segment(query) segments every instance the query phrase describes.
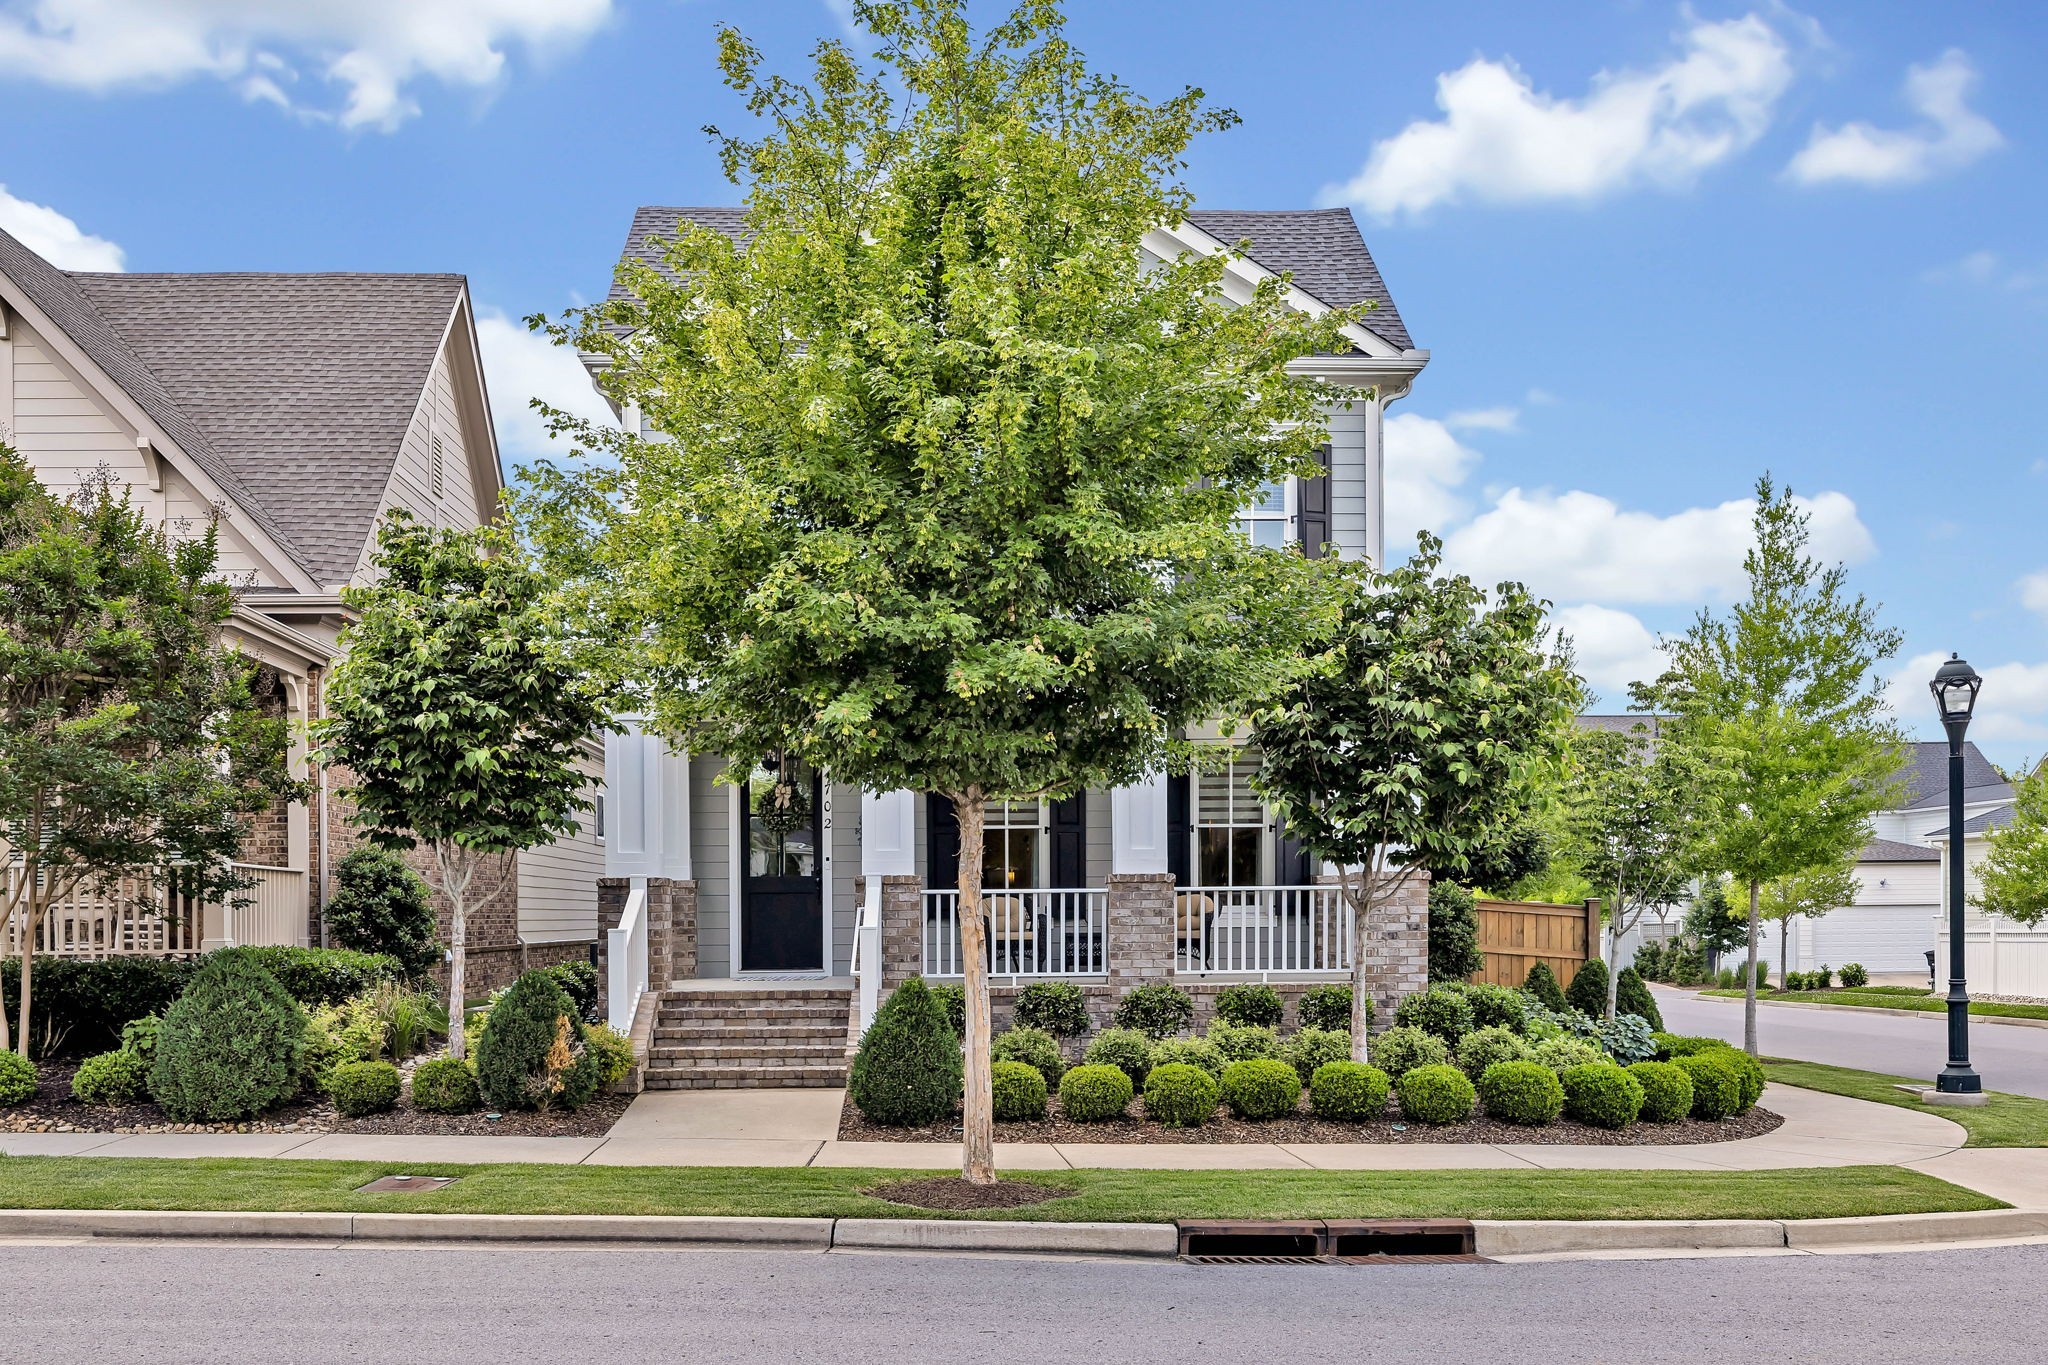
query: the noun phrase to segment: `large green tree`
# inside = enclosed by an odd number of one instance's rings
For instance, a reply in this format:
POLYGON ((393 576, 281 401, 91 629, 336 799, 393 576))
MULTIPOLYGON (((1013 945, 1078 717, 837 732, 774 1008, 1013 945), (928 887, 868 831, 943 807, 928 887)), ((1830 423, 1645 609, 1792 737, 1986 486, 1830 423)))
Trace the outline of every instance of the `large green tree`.
POLYGON ((450 1055, 464 1056, 463 1003, 467 919, 478 907, 476 877, 487 860, 545 843, 573 831, 589 780, 578 764, 580 745, 611 725, 602 679, 561 649, 545 581, 501 526, 438 531, 395 511, 381 528, 372 560, 376 581, 344 592, 344 602, 358 617, 344 634, 346 652, 329 677, 319 759, 349 769, 350 818, 375 844, 394 851, 424 844, 433 858, 433 885, 448 901, 450 1055))
POLYGON ((745 770, 764 752, 789 755, 866 789, 941 792, 957 811, 966 996, 965 1176, 993 1179, 985 930, 980 901, 984 805, 1128 783, 1172 760, 1186 726, 1235 714, 1273 681, 1316 608, 1310 563, 1300 555, 1253 549, 1231 524, 1262 484, 1310 471, 1332 390, 1289 374, 1290 361, 1346 350, 1347 312, 1310 317, 1287 306, 1278 280, 1226 302, 1221 256, 1147 256, 1146 235, 1183 219, 1191 199, 1178 177, 1191 139, 1235 121, 1192 89, 1157 104, 1089 66, 1069 44, 1058 5, 1032 0, 977 36, 958 1, 855 2, 873 59, 836 40, 819 44, 809 84, 763 75, 757 50, 735 30, 720 35, 725 77, 765 125, 756 139, 718 136, 725 167, 747 198, 742 241, 690 226, 662 246, 663 268, 622 267, 627 299, 582 311, 552 330, 605 362, 600 386, 657 433, 647 442, 556 417, 601 457, 579 469, 535 469, 530 532, 581 597, 591 633, 633 641, 630 663, 660 728, 745 770))
MULTIPOLYGON (((174 880, 183 903, 193 906, 246 891, 249 880, 233 868, 250 816, 297 790, 286 768, 286 728, 254 696, 257 665, 224 642, 223 628, 234 608, 234 590, 220 573, 214 525, 162 526, 132 504, 124 488, 105 475, 86 480, 67 500, 50 494, 14 450, 0 444, 0 836, 12 864, 0 878, 0 935, 22 945, 15 1046, 29 1049, 35 940, 51 908, 76 894, 137 895, 146 907, 168 914, 165 894, 174 880)), ((6 1019, 0 1015, 0 1047, 8 1042, 6 1019)))
MULTIPOLYGON (((1984 910, 2032 926, 2048 916, 2048 760, 2017 782, 2011 822, 1988 833, 1988 852, 1978 871, 1981 889, 1972 902, 1984 910)), ((1961 856, 1952 848, 1949 856, 1961 856)))
POLYGON ((1868 839, 1871 816, 1892 802, 1902 741, 1886 707, 1878 664, 1898 652, 1900 634, 1878 623, 1879 606, 1850 591, 1843 565, 1823 565, 1808 553, 1810 514, 1766 474, 1757 484, 1752 543, 1743 560, 1749 591, 1724 617, 1703 610, 1686 634, 1665 643, 1672 665, 1654 685, 1637 691, 1638 704, 1672 715, 1664 731, 1677 743, 1714 756, 1718 814, 1707 862, 1747 890, 1745 1044, 1756 1053, 1755 975, 1763 886, 1779 878, 1842 864, 1868 839))
POLYGON ((1378 913, 1419 870, 1452 875, 1495 856, 1522 824, 1530 785, 1560 756, 1579 686, 1563 660, 1545 651, 1545 606, 1518 584, 1503 583, 1490 594, 1463 576, 1440 573, 1441 543, 1425 533, 1409 561, 1385 571, 1350 563, 1339 570, 1341 617, 1313 643, 1309 668, 1255 718, 1255 735, 1265 759, 1254 784, 1295 838, 1340 869, 1339 886, 1352 915, 1353 1058, 1367 1060, 1367 979, 1378 913))

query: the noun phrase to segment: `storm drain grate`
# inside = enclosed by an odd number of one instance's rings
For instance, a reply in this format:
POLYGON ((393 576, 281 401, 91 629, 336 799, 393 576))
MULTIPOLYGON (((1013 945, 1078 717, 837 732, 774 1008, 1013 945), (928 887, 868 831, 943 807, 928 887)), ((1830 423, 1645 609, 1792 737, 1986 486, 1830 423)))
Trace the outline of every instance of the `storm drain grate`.
POLYGON ((455 1177, 420 1176, 402 1174, 382 1177, 357 1189, 358 1193, 373 1193, 394 1192, 419 1193, 435 1191, 455 1183, 455 1177))
POLYGON ((1477 1254, 1473 1226, 1466 1220, 1386 1220, 1228 1221, 1180 1221, 1179 1255, 1195 1264, 1336 1264, 1359 1265, 1487 1263, 1477 1254))

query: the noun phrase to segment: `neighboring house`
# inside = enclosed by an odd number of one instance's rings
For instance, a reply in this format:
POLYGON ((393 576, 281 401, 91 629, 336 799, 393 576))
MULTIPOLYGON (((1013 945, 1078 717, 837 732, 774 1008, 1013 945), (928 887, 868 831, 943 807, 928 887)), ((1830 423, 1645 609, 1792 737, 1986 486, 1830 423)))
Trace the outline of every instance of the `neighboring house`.
MULTIPOLYGON (((762 763, 748 785, 718 785, 722 756, 674 752, 652 737, 629 733, 609 745, 613 876, 649 878, 644 900, 623 882, 611 887, 606 925, 627 919, 619 943, 652 941, 651 986, 685 996, 693 982, 813 980, 812 988, 763 987, 761 996, 844 1005, 857 975, 868 999, 915 973, 943 980, 961 975, 957 899, 958 832, 950 803, 918 792, 873 793, 804 773, 795 811, 768 812, 763 801, 776 776, 762 763)), ((1299 985, 1348 973, 1350 929, 1333 890, 1249 790, 1258 757, 1246 750, 1225 769, 1049 802, 990 803, 984 865, 1000 1020, 1021 984, 1050 976, 1083 982, 1098 1021, 1120 991, 1138 980, 1181 978, 1205 1010, 1221 983, 1255 978, 1299 985)), ((1406 394, 1429 355, 1416 349, 1348 209, 1268 212, 1199 211, 1145 239, 1149 255, 1214 254, 1248 238, 1250 258, 1230 265, 1223 291, 1242 299, 1268 274, 1291 273, 1293 304, 1312 313, 1373 299, 1376 309, 1348 331, 1351 353, 1303 359, 1296 367, 1358 391, 1354 399, 1327 409, 1326 474, 1270 487, 1244 515, 1245 532, 1262 544, 1332 545, 1341 557, 1379 559, 1384 551, 1383 436, 1385 407, 1406 394)), ((843 1059, 826 1043, 732 1058, 670 999, 648 1075, 650 1085, 834 1083, 843 1059)), ((1382 1007, 1423 981, 1422 894, 1411 887, 1411 905, 1375 951, 1382 1007)), ((647 207, 635 213, 624 255, 659 267, 658 247, 685 220, 739 236, 740 209, 647 207)), ((627 424, 653 436, 637 412, 623 412, 627 424)), ((616 980, 631 994, 634 974, 621 966, 616 980)))
MULTIPOLYGON (((308 770, 306 724, 320 716, 322 682, 341 651, 342 588, 364 581, 379 519, 394 507, 438 526, 475 527, 493 514, 503 484, 465 277, 451 274, 104 274, 61 271, 0 231, 0 432, 58 493, 107 469, 150 516, 176 527, 218 514, 222 566, 242 588, 227 634, 262 666, 260 689, 292 726, 291 763, 316 793, 256 818, 242 856, 257 881, 253 905, 207 907, 199 923, 175 924, 92 900, 54 910, 39 952, 193 952, 230 943, 317 943, 333 868, 356 841, 335 790, 346 776, 308 770)), ((472 981, 500 981, 537 952, 548 962, 585 953, 595 934, 595 876, 603 855, 595 827, 497 871, 517 878, 517 890, 472 921, 472 981)), ((602 783, 601 749, 593 742, 587 769, 594 788, 602 783)))

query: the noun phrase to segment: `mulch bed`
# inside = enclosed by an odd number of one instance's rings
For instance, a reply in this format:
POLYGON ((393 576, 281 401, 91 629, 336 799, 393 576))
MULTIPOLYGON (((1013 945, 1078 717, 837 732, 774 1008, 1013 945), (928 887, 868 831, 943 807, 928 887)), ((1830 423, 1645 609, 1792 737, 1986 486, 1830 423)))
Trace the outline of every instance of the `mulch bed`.
POLYGON ((1076 1190, 1022 1181, 1000 1181, 990 1184, 974 1184, 958 1177, 902 1181, 876 1187, 865 1192, 875 1197, 895 1203, 940 1210, 963 1210, 1024 1207, 1075 1194, 1076 1190))
POLYGON ((404 1099, 394 1111, 357 1118, 343 1118, 324 1095, 295 1102, 248 1122, 232 1124, 173 1123, 152 1100, 116 1107, 87 1106, 72 1098, 70 1088, 78 1064, 74 1061, 40 1061, 37 1095, 25 1104, 0 1110, 0 1133, 63 1132, 126 1134, 149 1133, 373 1133, 410 1135, 603 1136, 631 1104, 632 1095, 600 1095, 573 1113, 506 1112, 494 1119, 483 1113, 448 1115, 415 1111, 404 1099))
MULTIPOLYGON (((1689 1119, 1669 1124, 1638 1123, 1621 1130, 1604 1129, 1563 1118, 1543 1127, 1523 1127, 1480 1116, 1456 1125, 1436 1127, 1405 1121, 1391 1097, 1385 1119, 1357 1124, 1315 1118, 1304 1099, 1295 1116, 1260 1122, 1240 1120, 1220 1106, 1211 1120, 1198 1128, 1176 1129, 1132 1117, 1087 1124, 1065 1119, 1054 1096, 1043 1121, 995 1123, 995 1141, 1018 1143, 1208 1144, 1282 1143, 1289 1144, 1365 1143, 1398 1144, 1467 1143, 1628 1146, 1694 1145, 1732 1141, 1767 1134, 1785 1122, 1781 1116, 1757 1106, 1744 1115, 1717 1122, 1689 1119)), ((955 1142, 962 1136, 959 1121, 922 1128, 888 1127, 867 1122, 849 1100, 843 1110, 838 1136, 842 1140, 884 1142, 955 1142)), ((1134 1100, 1130 1113, 1134 1116, 1143 1106, 1134 1100)))

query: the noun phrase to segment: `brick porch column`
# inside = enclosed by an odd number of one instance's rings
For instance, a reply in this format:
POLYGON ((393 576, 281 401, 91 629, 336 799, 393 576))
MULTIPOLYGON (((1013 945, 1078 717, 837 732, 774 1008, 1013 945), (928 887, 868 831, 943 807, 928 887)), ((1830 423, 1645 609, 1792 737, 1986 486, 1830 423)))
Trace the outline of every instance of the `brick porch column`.
MULTIPOLYGON (((647 879, 648 977, 650 991, 665 991, 672 980, 696 975, 695 893, 695 882, 652 877, 647 879)), ((600 1010, 609 1008, 609 931, 620 925, 633 880, 622 876, 598 879, 597 973, 600 1010)))
POLYGON ((1367 936, 1366 980, 1375 1008, 1375 1032, 1392 1026, 1394 1008, 1401 998, 1425 990, 1428 976, 1428 904, 1430 879, 1427 873, 1418 872, 1390 899, 1376 903, 1367 936))
MULTIPOLYGON (((922 937, 924 924, 923 881, 919 876, 888 875, 881 878, 882 992, 885 998, 888 992, 922 970, 922 937)), ((861 895, 865 894, 863 877, 861 895)))
POLYGON ((1170 873, 1116 872, 1108 876, 1105 938, 1106 972, 1113 998, 1137 983, 1168 980, 1173 972, 1175 940, 1174 907, 1174 879, 1170 873))

